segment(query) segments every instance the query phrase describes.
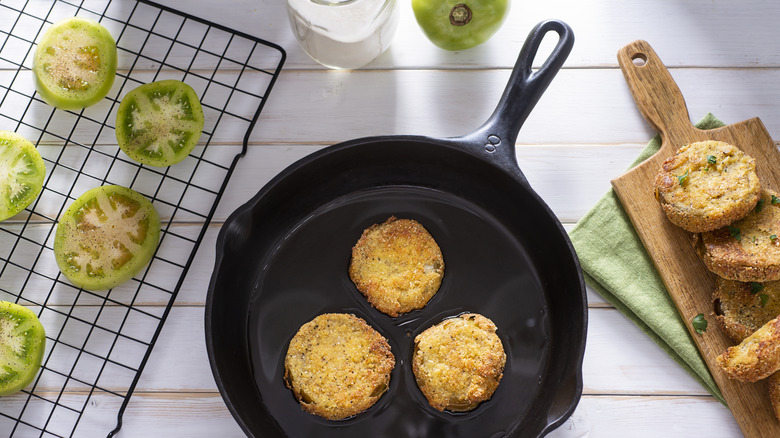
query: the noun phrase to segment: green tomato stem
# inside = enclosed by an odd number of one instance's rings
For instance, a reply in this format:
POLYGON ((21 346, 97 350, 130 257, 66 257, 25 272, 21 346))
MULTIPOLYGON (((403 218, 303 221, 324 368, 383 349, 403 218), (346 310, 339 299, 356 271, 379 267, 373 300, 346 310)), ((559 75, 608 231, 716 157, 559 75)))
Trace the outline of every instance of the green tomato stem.
POLYGON ((472 17, 472 12, 468 5, 462 3, 454 6, 451 11, 449 17, 450 23, 455 26, 463 26, 467 24, 471 21, 472 17))

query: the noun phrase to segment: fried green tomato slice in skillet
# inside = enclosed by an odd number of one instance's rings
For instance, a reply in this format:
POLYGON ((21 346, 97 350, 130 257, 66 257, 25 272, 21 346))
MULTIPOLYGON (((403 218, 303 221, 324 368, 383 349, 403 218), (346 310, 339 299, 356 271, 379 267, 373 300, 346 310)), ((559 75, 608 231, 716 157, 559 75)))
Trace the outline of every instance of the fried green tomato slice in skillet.
POLYGON ((318 316, 303 325, 290 341, 285 358, 284 382, 291 390, 304 411, 331 420, 341 420, 358 414, 375 404, 388 389, 391 373, 395 365, 395 358, 386 339, 361 318, 351 314, 337 313, 327 313, 318 316))
POLYGON ((179 162, 186 158, 198 143, 204 126, 204 117, 203 110, 196 92, 189 85, 177 80, 163 80, 139 86, 128 93, 122 100, 118 109, 116 124, 116 135, 119 146, 133 160, 150 166, 165 167, 179 162))
POLYGON ((40 369, 45 348, 46 337, 44 328, 35 313, 23 306, 5 301, 0 301, 0 397, 10 395, 19 391, 27 386, 34 380, 40 369))
POLYGON ((87 18, 73 17, 55 23, 41 38, 34 54, 32 68, 36 89, 46 103, 57 108, 67 110, 78 110, 95 104, 107 95, 113 84, 116 75, 117 59, 116 43, 108 30, 100 24, 87 18))
POLYGON ((116 185, 108 185, 89 190, 72 203, 61 218, 55 234, 54 251, 57 263, 61 271, 74 285, 87 290, 107 290, 127 281, 147 265, 156 251, 160 234, 160 219, 152 203, 142 195, 128 188, 116 185))
POLYGON ((43 188, 45 173, 45 164, 39 152, 33 144, 20 135, 7 131, 0 131, 0 192, 0 221, 5 220, 19 213, 37 198, 43 188))
POLYGON ((412 361, 412 369, 419 388, 432 407, 440 411, 465 412, 473 410, 481 403, 491 398, 496 390, 502 378, 506 360, 506 354, 501 341, 496 333, 497 327, 491 320, 479 314, 468 313, 447 319, 427 329, 415 337, 412 361))
POLYGON ((349 269, 349 275, 356 287, 376 309, 392 317, 424 307, 440 288, 444 273, 444 262, 441 250, 432 235, 417 221, 410 219, 401 219, 391 216, 387 221, 366 228, 353 248, 349 269))

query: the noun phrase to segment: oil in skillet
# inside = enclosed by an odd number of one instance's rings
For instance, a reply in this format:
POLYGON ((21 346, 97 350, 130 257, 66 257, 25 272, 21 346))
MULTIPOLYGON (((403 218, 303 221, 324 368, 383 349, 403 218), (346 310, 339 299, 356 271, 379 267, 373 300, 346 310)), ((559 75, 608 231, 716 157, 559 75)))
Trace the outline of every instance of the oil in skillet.
POLYGON ((543 289, 523 246, 501 223, 476 206, 453 196, 428 189, 409 187, 393 187, 355 193, 330 204, 327 209, 316 211, 300 224, 267 257, 266 268, 257 273, 256 295, 249 313, 250 345, 257 387, 270 414, 287 436, 371 436, 382 437, 411 436, 490 436, 511 429, 527 409, 537 392, 540 370, 544 369, 547 358, 549 325, 543 289), (300 325, 317 314, 334 311, 351 312, 364 319, 388 339, 397 360, 388 391, 372 408, 352 418, 336 422, 324 420, 303 412, 282 380, 284 356, 287 344, 300 325), (507 354, 507 362, 502 381, 493 397, 473 411, 462 414, 442 413, 431 408, 416 386, 410 364, 414 335, 434 324, 465 311, 478 312, 490 317, 496 324, 507 354), (447 267, 440 291, 424 308, 396 318, 391 318, 372 309, 348 278, 347 271, 350 250, 365 227, 384 219, 391 214, 416 219, 429 230, 441 247, 447 267))

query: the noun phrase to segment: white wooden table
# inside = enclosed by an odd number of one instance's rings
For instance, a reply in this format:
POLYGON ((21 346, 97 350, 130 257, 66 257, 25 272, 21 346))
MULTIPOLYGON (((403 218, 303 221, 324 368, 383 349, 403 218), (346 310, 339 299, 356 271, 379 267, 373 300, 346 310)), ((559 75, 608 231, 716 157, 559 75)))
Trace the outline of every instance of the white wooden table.
MULTIPOLYGON (((680 86, 694 122, 710 111, 728 124, 758 115, 774 138, 780 140, 780 5, 772 0, 668 0, 514 1, 510 15, 500 31, 487 43, 471 50, 451 54, 434 47, 420 32, 407 1, 400 1, 401 25, 390 50, 366 68, 350 72, 327 70, 308 58, 293 39, 282 0, 166 0, 161 3, 276 43, 287 50, 288 59, 252 136, 248 154, 241 159, 124 416, 123 437, 235 437, 244 436, 223 403, 212 376, 206 352, 203 325, 205 296, 214 260, 216 234, 225 218, 278 172, 297 159, 324 146, 358 137, 389 134, 461 135, 477 127, 491 114, 530 27, 546 18, 566 20, 577 38, 569 59, 522 128, 517 147, 519 165, 531 183, 568 229, 572 227, 609 188, 609 180, 624 171, 654 133, 637 111, 616 62, 616 50, 635 39, 649 40, 680 86)), ((584 393, 573 416, 550 437, 681 437, 699 435, 711 438, 741 436, 729 411, 714 399, 634 325, 598 295, 589 290, 589 324, 584 369, 584 393)))

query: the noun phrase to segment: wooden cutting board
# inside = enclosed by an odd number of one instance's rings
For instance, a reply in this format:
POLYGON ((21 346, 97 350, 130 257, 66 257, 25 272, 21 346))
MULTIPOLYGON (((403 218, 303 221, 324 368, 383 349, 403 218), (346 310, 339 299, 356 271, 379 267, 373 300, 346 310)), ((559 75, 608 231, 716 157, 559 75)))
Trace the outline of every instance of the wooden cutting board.
POLYGON ((715 358, 734 343, 721 332, 714 318, 712 300, 715 276, 707 270, 693 248, 690 234, 669 222, 653 195, 653 180, 663 161, 686 143, 707 140, 719 140, 735 145, 756 160, 758 176, 763 187, 780 190, 780 153, 762 122, 756 118, 711 130, 700 130, 691 123, 683 96, 670 74, 649 44, 644 41, 636 41, 620 49, 618 53, 618 61, 638 108, 647 121, 660 133, 662 140, 661 150, 646 161, 612 181, 612 186, 649 254, 731 410, 746 437, 780 437, 780 421, 775 419, 769 401, 765 382, 744 383, 728 379, 715 363, 715 358), (691 321, 699 313, 704 314, 709 323, 706 332, 700 336, 693 330, 691 321))

